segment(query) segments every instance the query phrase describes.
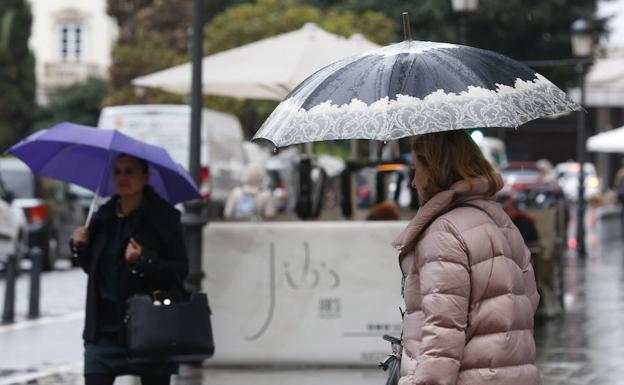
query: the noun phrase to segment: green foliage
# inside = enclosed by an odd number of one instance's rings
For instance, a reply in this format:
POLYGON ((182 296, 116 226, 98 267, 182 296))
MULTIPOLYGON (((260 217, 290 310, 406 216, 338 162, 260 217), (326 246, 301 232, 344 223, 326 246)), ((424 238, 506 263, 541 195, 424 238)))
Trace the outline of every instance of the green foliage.
POLYGON ((94 126, 97 122, 103 99, 107 91, 107 84, 105 80, 96 78, 90 78, 84 82, 65 87, 59 89, 50 97, 48 105, 40 108, 37 112, 36 120, 34 125, 36 130, 54 125, 63 121, 70 121, 75 123, 94 126))
MULTIPOLYGON (((298 29, 308 22, 315 22, 327 31, 348 37, 355 33, 361 33, 370 40, 385 45, 394 39, 394 27, 392 21, 379 12, 366 11, 357 13, 346 10, 335 9, 324 11, 312 5, 300 4, 294 0, 259 0, 253 3, 247 3, 230 7, 215 17, 205 27, 206 40, 203 48, 207 55, 239 46, 265 38, 298 29)), ((247 136, 251 137, 276 106, 278 102, 253 100, 243 101, 233 101, 226 98, 208 97, 204 99, 209 107, 237 115, 241 121, 247 136)))
POLYGON ((30 130, 32 122, 32 112, 34 108, 35 87, 34 64, 34 58, 28 47, 32 17, 29 6, 25 0, 2 0, 0 4, 0 91, 0 143, 0 152, 4 150, 26 134, 30 130))
MULTIPOLYGON (((491 0, 483 1, 478 12, 468 20, 469 41, 480 47, 493 50, 502 53, 519 60, 537 60, 571 58, 570 32, 571 24, 577 19, 582 17, 592 21, 596 8, 596 2, 592 0, 552 0, 548 1, 538 0, 508 0, 503 3, 491 0)), ((560 86, 565 87, 574 80, 574 71, 572 67, 535 68, 560 86)), ((597 39, 605 33, 605 19, 593 19, 597 39)))
POLYGON ((10 40, 12 32, 13 26, 13 22, 15 15, 14 10, 7 10, 2 16, 0 23, 0 48, 1 52, 6 53, 8 52, 10 44, 10 40))
MULTIPOLYGON (((594 19, 596 7, 596 0, 481 0, 477 11, 471 15, 465 15, 468 33, 467 44, 495 51, 519 60, 542 60, 571 58, 570 37, 570 28, 573 21, 581 17, 594 21, 597 41, 605 32, 605 19, 594 19)), ((414 39, 423 40, 460 42, 459 27, 461 16, 455 13, 452 9, 450 0, 359 0, 301 0, 302 2, 325 9, 339 9, 356 11, 373 10, 381 12, 394 21, 396 40, 401 40, 403 36, 401 13, 405 11, 410 13, 412 35, 414 39)), ((564 87, 574 79, 572 67, 559 67, 555 68, 536 68, 560 86, 564 87)))
POLYGON ((131 80, 136 77, 186 62, 190 59, 188 48, 188 30, 191 25, 192 13, 191 2, 186 0, 136 0, 128 2, 127 9, 123 4, 128 0, 108 0, 108 10, 110 14, 116 17, 122 31, 126 31, 124 38, 119 40, 112 52, 112 63, 110 68, 109 85, 109 93, 102 104, 107 105, 156 103, 183 103, 183 97, 154 90, 147 90, 143 95, 137 95, 131 84, 131 80))
POLYGON ((339 157, 345 160, 351 159, 351 154, 350 141, 346 140, 338 140, 334 141, 313 142, 313 153, 320 155, 330 155, 339 157))
POLYGON ((325 12, 318 8, 311 5, 300 4, 294 0, 259 0, 254 3, 248 3, 230 7, 213 19, 205 28, 206 39, 204 47, 206 54, 210 54, 297 29, 309 22, 315 22, 328 31, 345 36, 349 36, 355 33, 363 33, 369 40, 385 45, 394 39, 393 22, 381 13, 368 11, 357 13, 341 10, 330 10, 325 12))
POLYGON ((116 19, 117 23, 120 28, 118 41, 122 44, 135 39, 137 23, 137 13, 152 4, 154 0, 107 0, 107 13, 111 16, 116 19))
MULTIPOLYGON (((207 55, 296 29, 308 22, 315 22, 328 31, 346 36, 359 32, 380 45, 403 39, 401 12, 410 12, 412 34, 415 39, 425 40, 459 42, 459 16, 453 12, 450 0, 217 0, 206 2, 206 18, 204 52, 207 55)), ((114 51, 110 82, 111 94, 104 100, 106 104, 183 102, 181 97, 148 89, 144 95, 136 95, 129 85, 132 78, 190 60, 188 52, 188 28, 191 24, 191 0, 108 0, 108 11, 118 20, 123 36, 114 51)), ((581 16, 592 20, 597 0, 481 0, 478 12, 467 16, 468 44, 496 51, 520 60, 558 59, 571 57, 569 28, 572 22, 581 16)), ((269 101, 242 101, 219 97, 207 97, 203 99, 208 107, 236 114, 241 120, 248 135, 254 132, 277 104, 269 101)), ((563 88, 573 79, 571 67, 537 69, 563 88)), ((599 35, 604 33, 604 20, 594 20, 599 35)))

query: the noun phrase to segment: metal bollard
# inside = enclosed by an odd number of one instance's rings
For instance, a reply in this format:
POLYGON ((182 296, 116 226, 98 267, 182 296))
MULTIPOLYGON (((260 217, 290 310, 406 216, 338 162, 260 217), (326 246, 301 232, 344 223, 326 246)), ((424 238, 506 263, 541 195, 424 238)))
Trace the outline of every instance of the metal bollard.
POLYGON ((17 256, 13 254, 9 254, 7 259, 6 266, 6 272, 5 295, 3 312, 2 317, 2 323, 13 323, 15 316, 15 285, 18 272, 18 263, 17 256))
POLYGON ((40 280, 43 262, 43 251, 38 247, 33 247, 30 251, 31 266, 30 275, 29 311, 28 316, 30 319, 38 318, 40 314, 40 280))

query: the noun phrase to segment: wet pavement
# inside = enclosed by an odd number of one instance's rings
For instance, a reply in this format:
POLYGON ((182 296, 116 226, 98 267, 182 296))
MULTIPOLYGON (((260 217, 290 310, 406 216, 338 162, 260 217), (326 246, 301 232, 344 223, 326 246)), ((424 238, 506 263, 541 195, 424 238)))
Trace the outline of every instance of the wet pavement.
MULTIPOLYGON (((572 252, 563 257, 565 294, 565 314, 549 320, 539 320, 535 333, 538 350, 538 360, 544 385, 624 385, 624 247, 618 239, 607 242, 590 243, 589 256, 582 260, 572 252)), ((81 311, 84 297, 84 275, 76 269, 45 274, 43 284, 42 312, 45 317, 37 321, 24 321, 25 304, 18 306, 18 322, 11 326, 0 326, 0 385, 17 384, 83 384, 80 372, 81 347, 79 337, 82 321, 81 311)), ((373 368, 196 368, 184 367, 173 383, 181 385, 235 385, 252 383, 262 385, 293 383, 311 385, 330 384, 383 384, 384 374, 373 368)), ((131 377, 122 377, 115 384, 139 384, 131 377)), ((27 292, 23 276, 17 291, 23 295, 27 292)), ((0 282, 0 295, 2 291, 4 282, 0 282)))
POLYGON ((542 322, 535 332, 535 337, 538 349, 538 360, 540 364, 544 384, 555 385, 624 384, 624 266, 623 249, 620 242, 611 242, 606 245, 597 245, 589 250, 590 254, 586 259, 579 259, 572 253, 564 258, 565 268, 565 293, 564 300, 566 311, 564 315, 554 319, 542 322))

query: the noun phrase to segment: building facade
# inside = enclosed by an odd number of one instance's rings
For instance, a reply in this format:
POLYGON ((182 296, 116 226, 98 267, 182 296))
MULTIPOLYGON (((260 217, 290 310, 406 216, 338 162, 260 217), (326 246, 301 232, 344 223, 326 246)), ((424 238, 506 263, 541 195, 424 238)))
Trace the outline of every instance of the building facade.
POLYGON ((37 103, 46 104, 49 99, 59 88, 83 81, 90 77, 106 78, 111 59, 111 52, 117 37, 118 31, 116 23, 106 12, 106 0, 30 0, 33 18, 30 46, 36 59, 37 103))

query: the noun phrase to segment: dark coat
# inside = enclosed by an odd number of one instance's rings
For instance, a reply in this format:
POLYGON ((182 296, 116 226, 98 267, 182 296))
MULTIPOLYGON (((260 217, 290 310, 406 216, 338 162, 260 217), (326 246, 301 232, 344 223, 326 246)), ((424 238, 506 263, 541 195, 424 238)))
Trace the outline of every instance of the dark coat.
MULTIPOLYGON (((188 272, 188 263, 179 212, 163 199, 148 186, 145 189, 143 201, 123 236, 121 253, 124 253, 131 236, 141 245, 143 250, 141 259, 138 263, 129 265, 126 273, 119 277, 119 283, 123 289, 122 298, 118 299, 122 310, 127 299, 134 294, 150 294, 156 290, 167 291, 182 291, 184 279, 188 272)), ((97 331, 97 306, 98 300, 97 275, 98 263, 105 249, 108 225, 114 217, 118 198, 114 196, 100 208, 93 218, 88 230, 89 242, 72 248, 81 266, 88 276, 85 325, 83 335, 84 341, 95 342, 97 331)), ((120 332, 119 339, 123 342, 124 334, 120 332)))

